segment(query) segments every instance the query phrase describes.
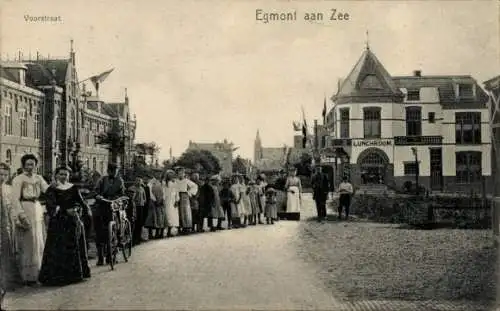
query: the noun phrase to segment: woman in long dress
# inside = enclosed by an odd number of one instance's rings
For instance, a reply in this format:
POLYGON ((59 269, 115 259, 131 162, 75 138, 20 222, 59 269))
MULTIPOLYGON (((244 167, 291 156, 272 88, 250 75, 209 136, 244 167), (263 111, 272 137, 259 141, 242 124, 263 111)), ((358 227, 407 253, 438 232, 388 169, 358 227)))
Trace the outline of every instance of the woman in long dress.
POLYGON ((235 174, 232 179, 232 183, 229 189, 230 214, 228 212, 228 219, 231 218, 231 221, 228 221, 228 230, 234 227, 236 228, 241 225, 240 218, 240 198, 241 200, 240 194, 239 177, 235 174))
POLYGON ((26 154, 21 159, 22 165, 24 172, 14 178, 12 183, 13 203, 18 205, 18 207, 24 211, 30 224, 30 228, 24 231, 20 230, 16 230, 16 238, 18 242, 19 258, 19 266, 22 280, 28 285, 33 285, 37 284, 39 273, 41 268, 46 236, 45 232, 44 209, 40 203, 39 198, 42 193, 46 192, 49 186, 42 176, 35 174, 38 161, 34 155, 30 154, 26 154))
POLYGON ((178 178, 176 182, 176 186, 179 193, 179 216, 181 232, 185 234, 190 233, 193 227, 192 210, 191 212, 190 199, 191 197, 196 195, 198 191, 198 185, 190 180, 186 177, 186 173, 184 168, 180 167, 177 174, 178 178))
POLYGON ((19 274, 16 261, 15 234, 15 230, 23 230, 23 224, 27 228, 29 224, 26 217, 21 210, 16 210, 14 205, 12 203, 12 191, 11 186, 7 184, 9 177, 9 166, 4 163, 0 163, 0 311, 2 308, 3 300, 7 291, 15 286, 19 274))
POLYGON ((179 228, 179 213, 177 203, 179 200, 179 195, 178 190, 175 183, 175 172, 172 170, 167 170, 165 177, 165 181, 163 185, 163 193, 164 199, 163 199, 166 212, 167 237, 171 237, 173 228, 179 228))
POLYGON ((297 170, 294 168, 292 168, 289 173, 289 175, 286 181, 285 188, 287 192, 287 198, 286 213, 300 213, 302 193, 301 179, 297 176, 297 170))
POLYGON ((251 205, 250 200, 248 194, 248 187, 245 181, 244 175, 240 175, 240 196, 241 198, 240 203, 241 217, 243 220, 243 224, 244 228, 248 223, 251 212, 251 205))
POLYGON ((150 189, 150 201, 149 205, 148 214, 145 222, 145 226, 149 231, 149 239, 158 239, 163 238, 164 230, 167 226, 166 217, 166 213, 163 198, 164 200, 163 188, 162 183, 155 178, 152 178, 148 185, 150 189), (153 228, 155 230, 155 234, 153 237, 153 228))
POLYGON ((84 200, 76 186, 68 182, 70 173, 70 169, 65 167, 56 168, 56 181, 55 185, 51 185, 47 191, 47 210, 50 217, 47 234, 47 238, 39 278, 39 282, 45 285, 65 285, 82 281, 91 276, 86 245, 85 228, 80 216, 85 215, 90 218, 91 213, 89 207, 84 200))

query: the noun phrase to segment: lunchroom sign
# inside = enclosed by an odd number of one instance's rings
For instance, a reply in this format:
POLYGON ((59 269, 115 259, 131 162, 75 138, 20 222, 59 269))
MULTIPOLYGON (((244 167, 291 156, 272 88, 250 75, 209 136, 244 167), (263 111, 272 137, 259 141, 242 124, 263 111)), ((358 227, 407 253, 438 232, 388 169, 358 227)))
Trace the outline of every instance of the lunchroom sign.
POLYGON ((368 139, 369 140, 354 140, 352 144, 354 146, 391 146, 392 144, 392 140, 386 139, 376 139, 372 140, 368 139))

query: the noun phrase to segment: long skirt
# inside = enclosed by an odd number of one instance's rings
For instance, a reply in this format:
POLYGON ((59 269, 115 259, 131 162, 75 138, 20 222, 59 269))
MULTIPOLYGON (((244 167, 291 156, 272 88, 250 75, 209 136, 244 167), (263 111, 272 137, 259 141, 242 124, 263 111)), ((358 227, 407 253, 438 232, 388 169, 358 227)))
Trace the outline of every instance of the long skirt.
POLYGON ((276 203, 268 203, 265 205, 265 209, 264 216, 267 218, 276 219, 278 218, 277 211, 277 207, 276 203))
POLYGON ((189 196, 187 192, 180 192, 179 195, 179 212, 180 226, 181 228, 185 228, 187 229, 192 228, 192 213, 190 205, 190 201, 189 196))
POLYGON ((40 282, 47 285, 64 285, 81 281, 91 276, 88 260, 86 245, 84 224, 81 221, 78 215, 70 215, 63 212, 50 219, 48 228, 46 244, 41 268, 39 278, 40 282))
POLYGON ((22 201, 21 204, 30 223, 30 228, 27 230, 16 230, 16 234, 18 243, 19 263, 19 267, 22 280, 26 282, 34 282, 38 281, 39 272, 41 267, 45 244, 45 230, 44 209, 38 201, 32 202, 22 201))
POLYGON ((174 204, 166 204, 165 208, 166 210, 166 223, 167 227, 179 227, 179 214, 178 207, 174 204))
POLYGON ((299 188, 292 185, 287 193, 287 199, 286 212, 289 213, 296 213, 300 212, 300 207, 301 203, 300 198, 299 188))
POLYGON ((242 196, 243 207, 243 216, 248 216, 252 214, 252 210, 251 201, 249 195, 246 194, 242 196))
POLYGON ((235 203, 236 202, 231 202, 230 205, 230 209, 228 214, 228 218, 229 216, 233 219, 236 219, 240 217, 239 204, 235 203))
POLYGON ((163 229, 167 227, 167 219, 165 207, 164 208, 163 204, 159 204, 155 202, 150 202, 149 208, 148 211, 148 215, 146 219, 144 227, 150 229, 163 229))
POLYGON ((19 276, 19 271, 17 267, 16 259, 15 254, 15 247, 12 234, 11 236, 7 231, 4 225, 3 228, 0 228, 0 289, 6 290, 13 289, 17 285, 19 276))
POLYGON ((223 208, 221 204, 213 204, 210 211, 210 217, 213 218, 220 219, 224 219, 225 217, 224 209, 223 208))

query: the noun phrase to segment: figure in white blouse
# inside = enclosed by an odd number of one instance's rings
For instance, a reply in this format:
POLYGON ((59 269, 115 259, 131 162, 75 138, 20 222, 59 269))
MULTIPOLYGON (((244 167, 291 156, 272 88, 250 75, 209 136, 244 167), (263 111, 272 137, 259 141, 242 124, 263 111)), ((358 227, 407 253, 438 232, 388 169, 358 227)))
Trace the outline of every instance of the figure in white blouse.
POLYGON ((297 168, 290 168, 289 175, 286 181, 285 188, 287 192, 287 198, 286 213, 300 213, 301 202, 302 196, 302 190, 301 181, 297 174, 297 168))
POLYGON ((23 231, 19 230, 17 235, 19 251, 20 269, 22 280, 28 285, 33 285, 37 283, 42 261, 46 236, 45 229, 44 214, 45 210, 40 203, 39 198, 42 193, 45 193, 49 186, 42 176, 35 173, 38 162, 37 158, 31 154, 26 154, 21 158, 23 173, 15 177, 12 183, 13 204, 18 204, 19 208, 24 211, 30 224, 30 228, 23 231))
POLYGON ((194 196, 198 193, 198 188, 197 184, 187 178, 186 175, 185 169, 180 166, 177 170, 177 174, 178 178, 176 182, 176 185, 179 197, 179 207, 180 233, 189 233, 192 229, 193 225, 192 214, 190 203, 190 197, 194 196))

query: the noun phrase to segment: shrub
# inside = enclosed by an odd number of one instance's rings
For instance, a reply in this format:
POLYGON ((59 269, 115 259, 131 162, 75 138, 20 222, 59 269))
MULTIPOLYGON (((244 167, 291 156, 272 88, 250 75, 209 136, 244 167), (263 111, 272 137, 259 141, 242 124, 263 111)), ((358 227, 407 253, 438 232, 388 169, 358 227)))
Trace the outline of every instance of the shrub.
POLYGON ((450 226, 457 228, 489 228, 491 225, 490 204, 484 204, 483 200, 479 198, 463 197, 419 197, 411 195, 388 195, 386 193, 379 195, 356 194, 353 198, 351 206, 351 214, 374 221, 384 223, 403 223, 413 225, 437 224, 450 226))

